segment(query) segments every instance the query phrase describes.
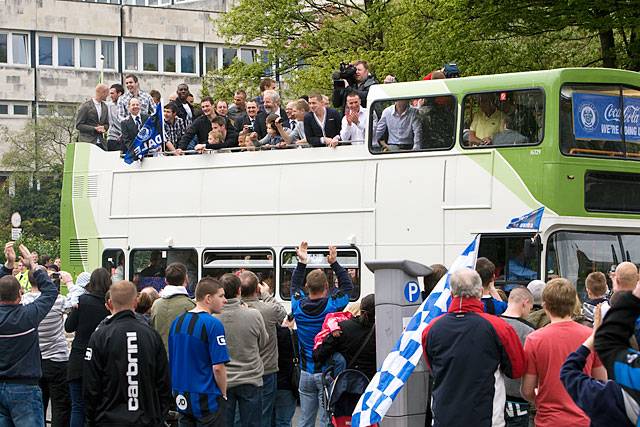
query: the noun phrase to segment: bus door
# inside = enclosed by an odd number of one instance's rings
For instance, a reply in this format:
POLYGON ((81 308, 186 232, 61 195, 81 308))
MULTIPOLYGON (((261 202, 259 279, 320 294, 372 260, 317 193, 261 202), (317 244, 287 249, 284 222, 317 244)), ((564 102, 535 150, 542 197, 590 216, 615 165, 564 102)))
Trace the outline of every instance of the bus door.
POLYGON ((495 286, 508 292, 516 286, 527 286, 530 281, 540 279, 541 255, 541 240, 536 233, 501 233, 481 234, 479 252, 478 257, 486 257, 495 264, 495 286))
POLYGON ((128 238, 98 238, 98 246, 101 250, 100 266, 108 270, 109 271, 114 282, 126 279, 126 255, 128 251, 128 238))

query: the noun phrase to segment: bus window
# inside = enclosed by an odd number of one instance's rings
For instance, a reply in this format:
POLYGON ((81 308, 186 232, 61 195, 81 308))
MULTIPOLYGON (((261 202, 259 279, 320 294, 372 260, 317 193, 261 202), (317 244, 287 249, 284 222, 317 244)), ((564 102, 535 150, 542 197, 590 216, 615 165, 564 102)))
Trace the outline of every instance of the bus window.
POLYGON ((589 273, 597 271, 603 272, 608 278, 608 272, 618 264, 627 259, 623 256, 621 242, 625 243, 629 254, 640 253, 640 240, 638 235, 621 235, 610 233, 559 231, 551 235, 547 244, 548 250, 555 254, 556 274, 569 280, 576 286, 581 298, 586 298, 585 279, 589 273))
POLYGON ((463 126, 462 143, 463 147, 511 146, 528 144, 532 145, 538 144, 543 140, 544 120, 544 92, 540 89, 528 89, 526 90, 500 91, 466 95, 463 100, 463 126))
POLYGON ((567 84, 562 86, 560 93, 560 114, 559 121, 561 150, 563 154, 575 156, 591 156, 640 160, 640 96, 640 89, 618 85, 594 84, 590 85, 580 84, 567 84))
MULTIPOLYGON (((354 288, 350 296, 350 301, 355 301, 359 299, 360 295, 360 256, 359 251, 354 247, 336 249, 338 253, 337 259, 338 263, 347 270, 353 283, 354 288)), ((291 278, 294 270, 297 264, 297 259, 295 248, 286 248, 281 251, 280 263, 280 297, 284 300, 290 300, 291 278)), ((337 278, 327 262, 328 248, 308 248, 309 260, 307 267, 307 273, 314 269, 320 268, 324 270, 330 286, 338 286, 337 278)))
POLYGON ((106 269, 110 272, 112 279, 114 283, 118 281, 124 280, 125 259, 125 255, 123 250, 119 249, 104 249, 102 256, 102 267, 106 269))
POLYGON ((371 138, 370 151, 374 153, 387 153, 413 151, 444 150, 450 149, 455 144, 455 131, 457 103, 455 97, 451 95, 444 95, 410 99, 403 99, 375 102, 370 109, 370 132, 371 138))
POLYGON ((495 285, 509 291, 514 286, 520 285, 525 286, 532 280, 539 278, 540 256, 539 245, 536 240, 533 240, 534 234, 528 234, 508 235, 482 235, 480 243, 479 257, 486 257, 495 264, 495 285))
POLYGON ((268 285, 272 294, 275 294, 275 258, 273 249, 259 249, 250 248, 246 249, 204 249, 202 257, 202 277, 208 276, 218 279, 225 273, 235 273, 245 270, 249 270, 256 274, 261 283, 268 285))
POLYGON ((185 265, 187 269, 188 279, 188 290, 192 293, 195 289, 198 278, 197 259, 197 253, 195 249, 155 248, 157 249, 135 249, 131 251, 130 260, 130 264, 129 279, 137 286, 138 290, 151 286, 160 291, 165 285, 164 279, 166 266, 174 262, 179 262, 185 265))

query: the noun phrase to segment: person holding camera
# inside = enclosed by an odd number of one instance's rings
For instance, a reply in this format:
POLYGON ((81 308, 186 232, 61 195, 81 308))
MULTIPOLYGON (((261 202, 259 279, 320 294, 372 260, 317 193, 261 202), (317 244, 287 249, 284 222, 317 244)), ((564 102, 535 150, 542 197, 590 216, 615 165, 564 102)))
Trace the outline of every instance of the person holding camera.
POLYGON ((283 125, 283 119, 275 114, 272 113, 267 116, 266 120, 267 134, 261 139, 255 142, 255 147, 268 146, 276 148, 284 148, 290 141, 289 135, 286 128, 283 125))
POLYGON ((378 83, 374 76, 370 74, 367 61, 359 60, 351 64, 341 64, 340 70, 333 73, 334 86, 332 100, 334 107, 344 109, 346 102, 346 95, 350 92, 356 92, 360 97, 362 106, 367 107, 367 96, 371 86, 378 83))

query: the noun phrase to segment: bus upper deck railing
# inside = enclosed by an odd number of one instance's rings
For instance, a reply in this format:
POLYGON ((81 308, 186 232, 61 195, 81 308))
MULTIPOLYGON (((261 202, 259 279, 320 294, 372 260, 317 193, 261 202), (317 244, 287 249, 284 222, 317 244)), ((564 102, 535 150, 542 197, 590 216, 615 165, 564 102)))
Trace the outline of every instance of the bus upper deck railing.
MULTIPOLYGON (((258 151, 287 150, 296 149, 318 148, 306 143, 301 144, 291 144, 280 147, 272 145, 266 145, 255 147, 232 147, 217 149, 190 150, 172 151, 162 151, 146 154, 143 158, 171 156, 192 155, 204 154, 227 153, 258 151)), ((365 140, 353 140, 351 141, 342 141, 338 142, 338 146, 357 145, 363 144, 365 140)), ((124 157, 124 153, 121 153, 120 157, 124 157)))

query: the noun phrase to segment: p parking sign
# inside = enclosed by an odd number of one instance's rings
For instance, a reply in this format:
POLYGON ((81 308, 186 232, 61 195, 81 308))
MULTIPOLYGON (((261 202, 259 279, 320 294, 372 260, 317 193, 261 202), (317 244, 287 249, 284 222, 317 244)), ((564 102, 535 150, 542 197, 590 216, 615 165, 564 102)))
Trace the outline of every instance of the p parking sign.
POLYGON ((405 284, 404 290, 404 294, 405 298, 408 302, 413 303, 417 301, 420 296, 420 287, 416 281, 410 281, 405 284))

